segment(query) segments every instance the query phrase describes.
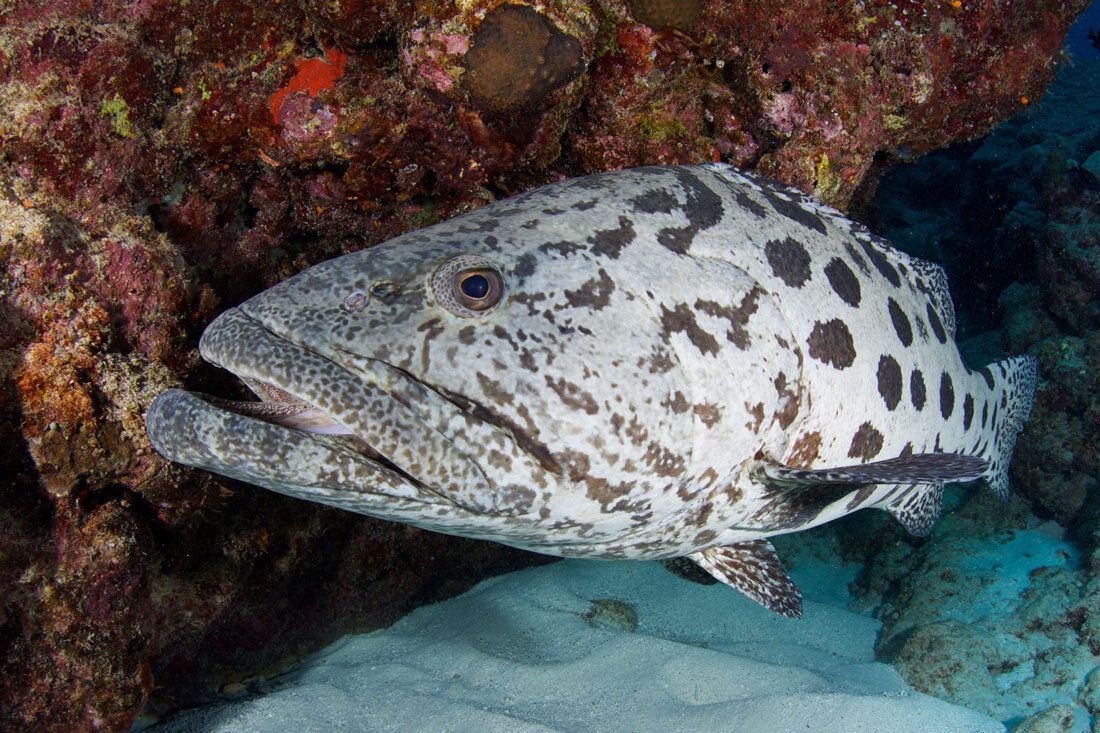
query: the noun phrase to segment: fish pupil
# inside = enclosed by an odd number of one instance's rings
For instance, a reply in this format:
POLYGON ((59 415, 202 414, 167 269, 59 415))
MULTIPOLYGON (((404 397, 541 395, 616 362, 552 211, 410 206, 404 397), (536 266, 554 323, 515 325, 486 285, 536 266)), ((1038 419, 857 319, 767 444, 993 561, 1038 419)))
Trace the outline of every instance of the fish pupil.
POLYGON ((490 284, 488 278, 481 274, 476 273, 467 276, 461 282, 459 287, 464 295, 469 298, 476 300, 484 299, 488 294, 490 290, 490 284))

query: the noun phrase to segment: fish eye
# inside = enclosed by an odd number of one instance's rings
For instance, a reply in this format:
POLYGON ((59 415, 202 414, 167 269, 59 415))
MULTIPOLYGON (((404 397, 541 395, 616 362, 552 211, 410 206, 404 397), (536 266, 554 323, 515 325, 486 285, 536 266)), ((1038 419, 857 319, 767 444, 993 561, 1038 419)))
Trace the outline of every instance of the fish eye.
POLYGON ((501 302, 505 291, 503 278, 495 265, 482 257, 464 254, 453 257, 441 263, 432 276, 431 289, 438 304, 455 315, 466 318, 477 318, 492 312, 501 302))
POLYGON ((453 288, 455 296, 461 304, 472 310, 481 311, 493 307, 500 299, 503 290, 500 276, 495 271, 487 269, 462 270, 455 274, 453 280, 453 288))

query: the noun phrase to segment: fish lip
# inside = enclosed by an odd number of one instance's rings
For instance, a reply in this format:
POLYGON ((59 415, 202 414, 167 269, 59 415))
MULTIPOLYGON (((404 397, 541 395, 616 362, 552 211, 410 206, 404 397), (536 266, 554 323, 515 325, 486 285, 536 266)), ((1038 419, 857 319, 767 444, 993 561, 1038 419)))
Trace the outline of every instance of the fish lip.
POLYGON ((283 493, 369 514, 377 514, 364 505, 374 501, 393 516, 403 511, 415 519, 423 505, 453 505, 450 500, 375 461, 362 452, 348 449, 339 437, 302 431, 236 413, 217 406, 218 397, 180 389, 168 389, 155 399, 146 414, 146 432, 155 450, 168 460, 207 470, 283 493), (272 438, 278 439, 284 464, 298 455, 312 459, 312 465, 318 466, 322 457, 337 456, 344 460, 343 466, 364 470, 377 479, 355 489, 358 505, 351 505, 351 497, 340 499, 340 487, 300 485, 287 481, 283 465, 258 449, 273 443, 272 438), (266 435, 268 442, 255 439, 266 435), (199 425, 206 429, 199 435, 199 425))
POLYGON ((285 424, 274 415, 279 410, 270 410, 272 417, 265 417, 260 413, 269 412, 264 407, 275 408, 282 406, 289 408, 300 408, 324 413, 319 409, 288 394, 292 401, 243 401, 231 400, 202 392, 181 390, 198 400, 206 403, 210 409, 224 411, 243 418, 260 421, 276 427, 312 435, 327 435, 343 444, 349 449, 361 453, 366 457, 401 475, 411 482, 416 483, 415 479, 402 471, 387 460, 368 443, 352 432, 340 433, 304 429, 285 424))
POLYGON ((329 416, 321 409, 280 388, 264 383, 256 383, 252 380, 246 380, 250 388, 255 392, 258 388, 270 396, 273 391, 291 399, 287 400, 276 399, 253 401, 230 400, 202 392, 189 392, 193 397, 206 403, 213 409, 226 411, 241 417, 258 420, 277 427, 307 434, 332 436, 332 440, 338 441, 349 449, 358 452, 381 467, 426 490, 428 487, 390 461, 368 442, 329 416), (284 419, 292 414, 311 411, 323 415, 343 427, 346 432, 338 432, 297 427, 286 423, 284 419), (279 409, 264 409, 285 407, 284 415, 277 415, 279 409), (263 416, 263 412, 270 412, 270 416, 263 416))
MULTIPOLYGON (((275 374, 264 374, 262 366, 242 352, 241 344, 248 343, 259 350, 268 345, 290 342, 259 320, 252 317, 242 308, 237 307, 223 312, 209 324, 200 337, 199 350, 203 359, 231 373, 245 384, 260 400, 256 402, 258 413, 260 405, 303 405, 322 412, 335 422, 341 422, 326 411, 301 388, 299 381, 279 377, 275 374), (241 339, 242 335, 251 340, 241 339)), ((247 417, 253 417, 292 430, 296 429, 275 420, 266 419, 247 408, 253 402, 229 400, 210 395, 200 395, 213 406, 247 417)), ((346 430, 369 446, 369 442, 351 426, 340 423, 346 430)), ((294 345, 305 352, 309 349, 294 345)), ((315 431, 303 430, 309 434, 315 431)))
MULTIPOLYGON (((199 350, 204 359, 246 381, 271 386, 327 414, 385 460, 375 463, 390 471, 402 474, 408 484, 468 511, 482 514, 496 512, 496 496, 481 468, 452 444, 450 438, 393 391, 373 374, 356 372, 357 365, 342 363, 339 354, 329 354, 279 332, 278 327, 249 313, 246 305, 223 312, 208 326, 200 339, 199 350)), ((332 441, 319 439, 316 433, 303 433, 328 446, 332 441)), ((299 432, 290 427, 276 426, 283 430, 299 432)))

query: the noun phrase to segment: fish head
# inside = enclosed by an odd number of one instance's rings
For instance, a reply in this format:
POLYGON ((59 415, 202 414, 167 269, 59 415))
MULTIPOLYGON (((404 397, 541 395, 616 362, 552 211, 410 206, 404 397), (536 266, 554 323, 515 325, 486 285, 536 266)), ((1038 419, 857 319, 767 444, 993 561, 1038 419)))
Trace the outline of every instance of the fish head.
POLYGON ((454 534, 481 537, 553 553, 548 544, 610 541, 681 501, 674 496, 691 459, 693 422, 683 370, 646 292, 673 278, 659 258, 635 257, 624 240, 612 258, 592 234, 610 211, 589 219, 533 211, 522 197, 316 265, 218 316, 199 341, 202 357, 242 378, 262 400, 251 408, 177 390, 161 395, 146 420, 153 445, 166 457, 306 499, 454 534))

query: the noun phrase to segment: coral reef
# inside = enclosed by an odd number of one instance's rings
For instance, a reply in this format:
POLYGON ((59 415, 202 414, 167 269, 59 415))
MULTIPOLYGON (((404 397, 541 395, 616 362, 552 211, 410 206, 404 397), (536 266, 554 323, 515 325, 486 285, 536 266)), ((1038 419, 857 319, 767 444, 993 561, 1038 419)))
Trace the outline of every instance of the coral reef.
MULTIPOLYGON (((575 0, 514 8, 485 0, 457 3, 212 0, 208 2, 15 0, 6 4, 0 35, 0 258, 4 273, 0 314, 0 463, 5 479, 0 515, 0 651, 4 667, 0 728, 122 729, 145 709, 152 714, 268 672, 341 632, 386 624, 412 605, 457 592, 482 575, 528 561, 520 553, 302 505, 227 480, 164 464, 145 439, 142 412, 158 391, 177 384, 227 395, 243 390, 197 359, 195 339, 215 313, 320 260, 379 241, 540 183, 603 168, 721 158, 772 175, 843 206, 891 160, 981 133, 1038 97, 1054 68, 1060 39, 1085 0, 1003 4, 872 2, 841 7, 823 0, 779 4, 705 3, 698 24, 633 18, 621 3, 575 0), (487 91, 512 57, 541 43, 557 61, 506 91, 500 103, 487 91), (541 27, 541 42, 499 23, 494 54, 475 50, 502 16, 541 27)), ((1080 257, 1068 250, 1051 267, 1066 273, 1080 257)), ((677 18, 691 16, 690 3, 675 3, 677 18)))
MULTIPOLYGON (((1053 62, 1065 30, 1048 25, 1054 6, 1014 12, 1008 6, 910 2, 837 6, 824 1, 775 4, 733 2, 703 4, 701 23, 689 35, 654 35, 650 29, 619 25, 615 48, 592 64, 593 97, 584 126, 577 130, 574 146, 586 166, 601 167, 693 160, 709 146, 710 154, 790 183, 835 205, 845 208, 867 178, 894 161, 987 132, 1000 118, 989 115, 989 102, 999 109, 1019 109, 1038 99, 1054 68, 1047 64, 1041 77, 1032 74, 1037 56, 1053 62), (1021 42, 1002 45, 1009 36, 1021 42), (699 57, 711 62, 701 70, 699 57)), ((639 7, 681 10, 689 3, 641 3, 639 7)))
POLYGON ((1025 499, 1016 495, 1006 511, 985 493, 978 493, 942 519, 927 543, 896 542, 883 544, 864 573, 862 602, 884 622, 876 646, 876 655, 892 660, 907 682, 920 691, 976 709, 1011 724, 1037 716, 1030 724, 1035 725, 1053 703, 1066 706, 1070 720, 1086 721, 1098 712, 1094 696, 1096 655, 1100 648, 1095 612, 1100 595, 1100 580, 1082 568, 1076 546, 1062 539, 1063 529, 1051 521, 1044 524, 1027 512, 1025 499))

